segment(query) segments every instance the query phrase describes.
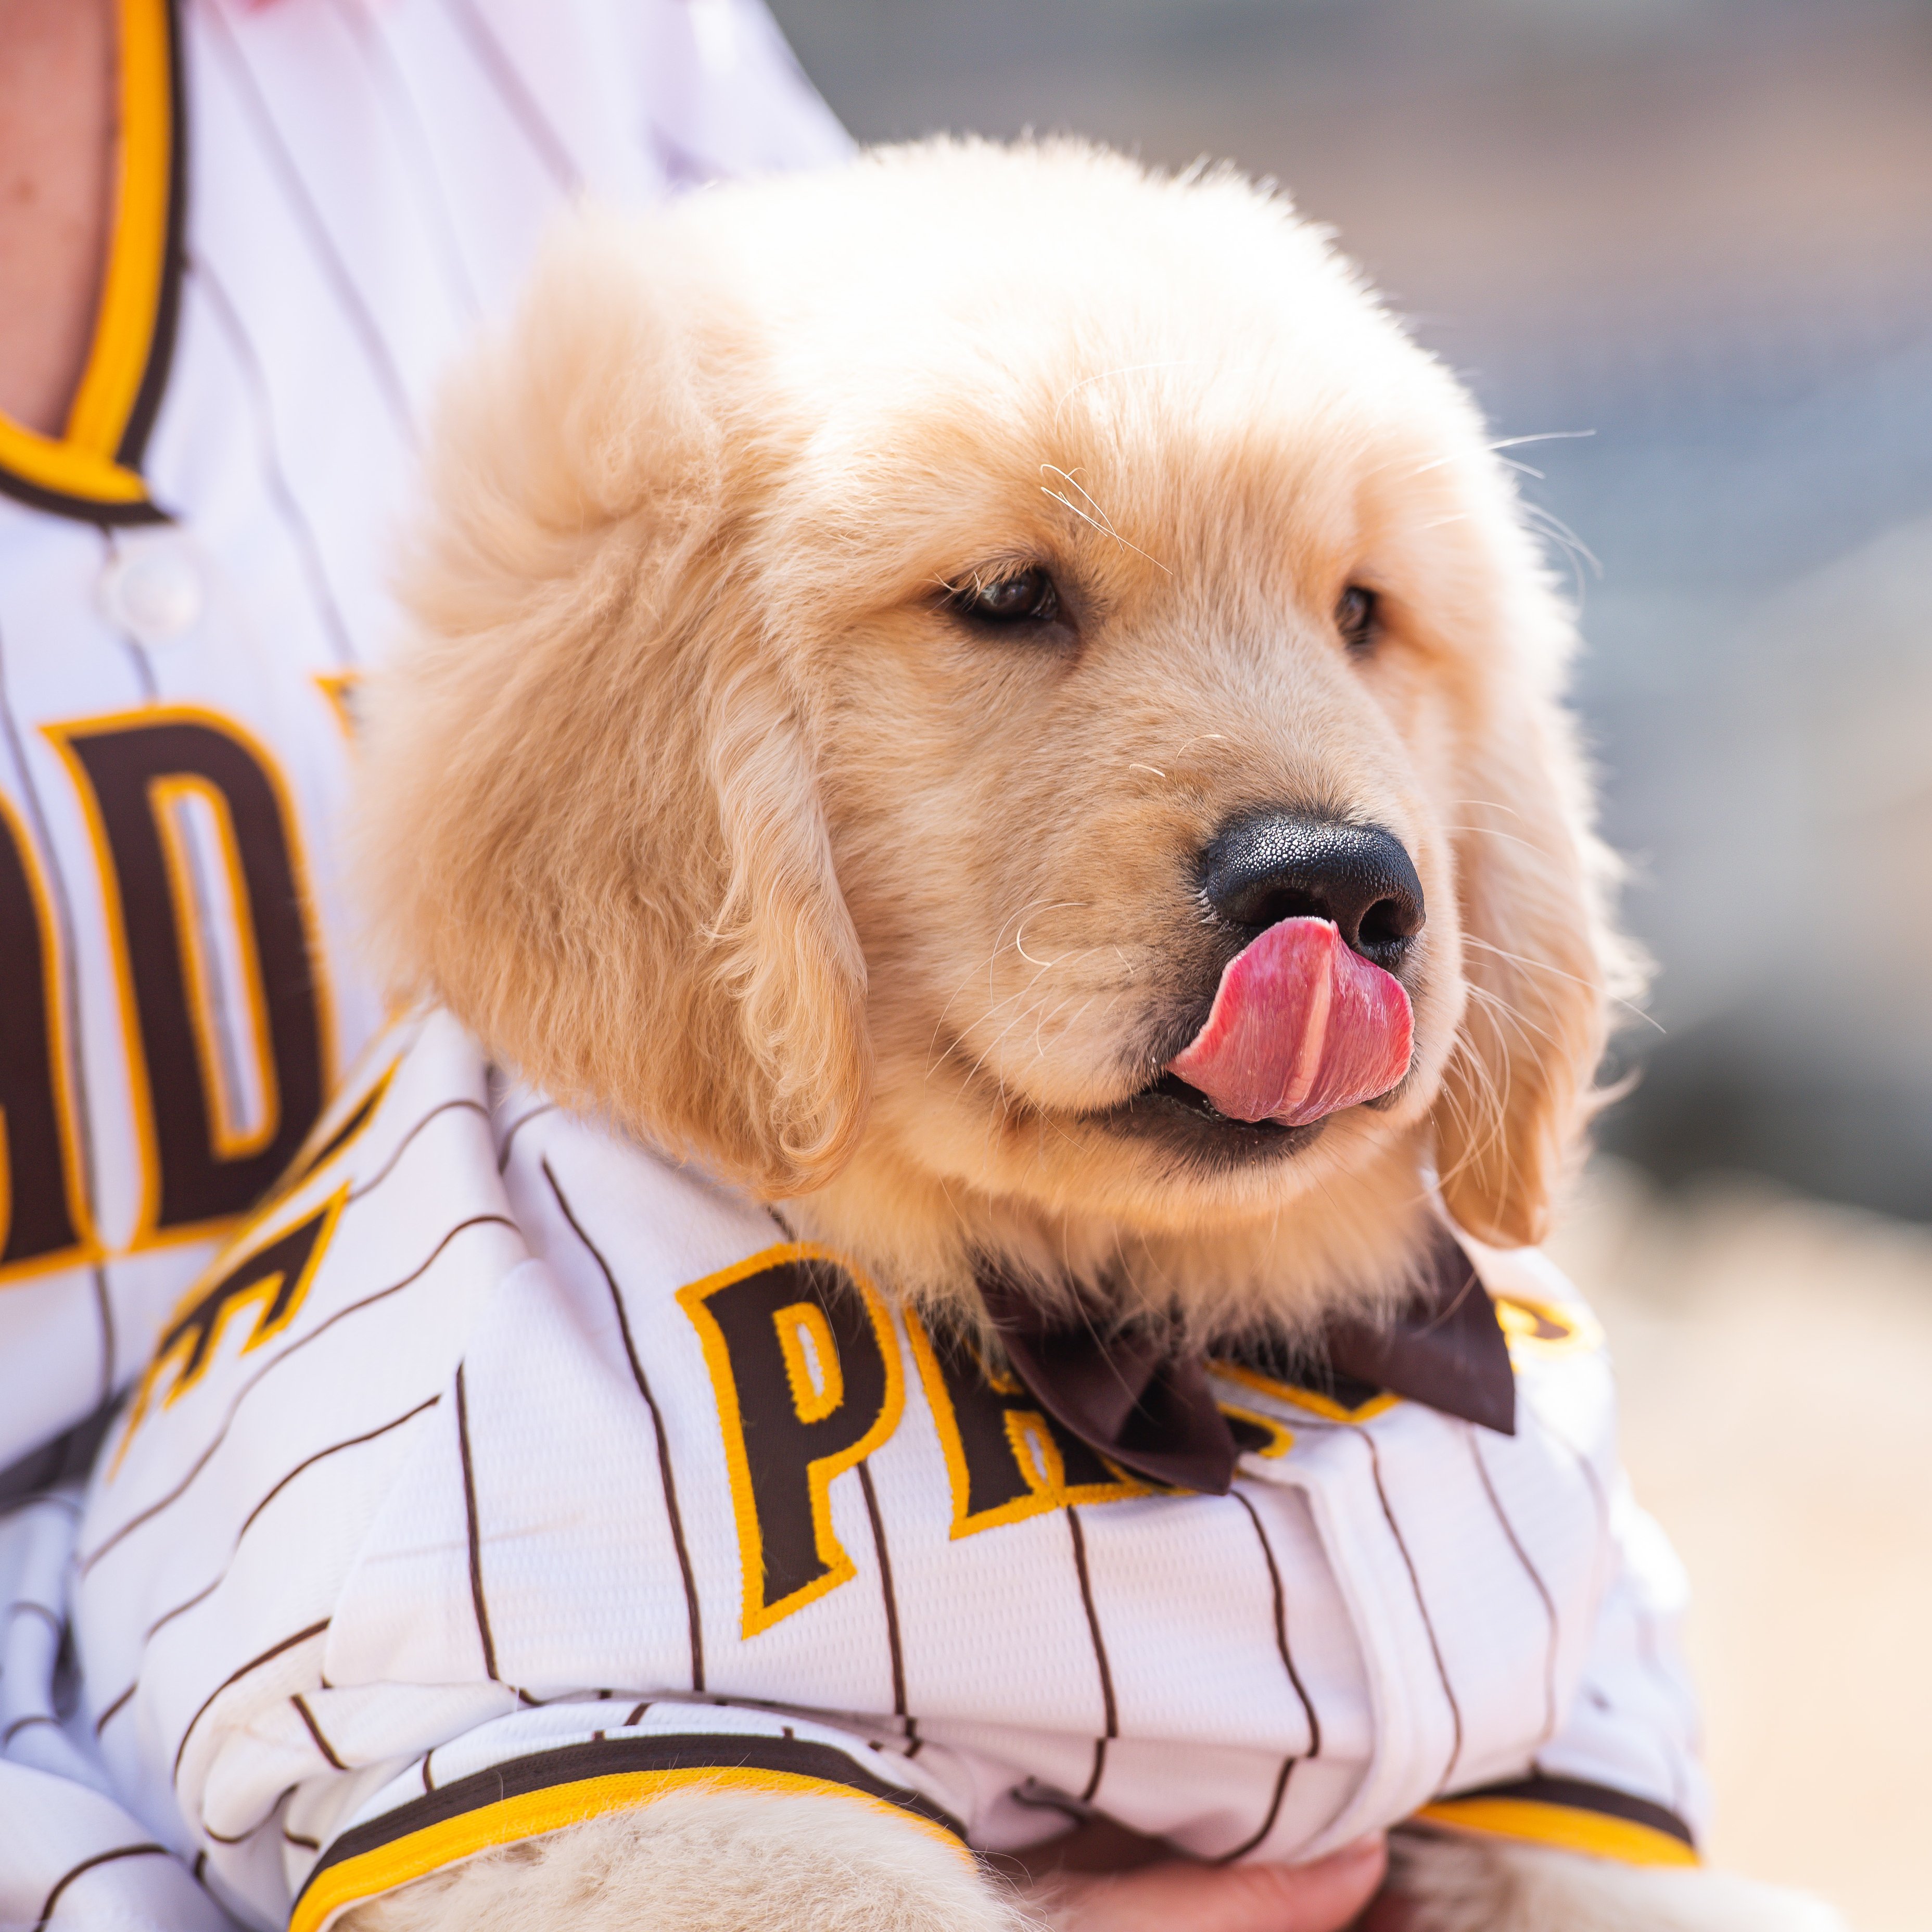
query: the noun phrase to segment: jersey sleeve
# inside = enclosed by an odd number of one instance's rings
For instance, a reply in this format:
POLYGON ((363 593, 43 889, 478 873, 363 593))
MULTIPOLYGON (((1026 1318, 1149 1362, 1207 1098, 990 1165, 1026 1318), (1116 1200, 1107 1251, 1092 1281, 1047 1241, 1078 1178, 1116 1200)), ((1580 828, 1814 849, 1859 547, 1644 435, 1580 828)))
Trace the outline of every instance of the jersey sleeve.
POLYGON ((941 1764, 912 1762, 898 1744, 890 1748, 819 1723, 718 1702, 598 1700, 551 1702, 490 1721, 430 1753, 388 1780, 318 1852, 295 1898, 288 1932, 326 1932, 346 1909, 477 1853, 590 1819, 693 1790, 833 1796, 862 1806, 941 1841, 969 1862, 965 1826, 950 1807, 957 1795, 941 1764))
POLYGON ((1607 1496, 1608 1547, 1614 1567, 1598 1609, 1580 1677, 1556 1733, 1538 1750, 1526 1774, 1436 1799, 1418 1814, 1424 1823, 1544 1844, 1642 1866, 1695 1864, 1708 1809, 1708 1787, 1699 1759, 1698 1706, 1679 1644, 1679 1628, 1689 1592, 1683 1568, 1660 1527, 1637 1506, 1627 1480, 1619 1475, 1607 1496))
POLYGON ((652 5, 625 8, 628 30, 639 38, 634 69, 644 95, 638 127, 652 167, 673 188, 837 163, 849 158, 854 144, 806 74, 762 0, 658 0, 652 5))
POLYGON ((0 1926, 24 1928, 82 1924, 152 1927, 155 1932, 232 1932, 226 1919, 168 1847, 106 1792, 106 1777, 92 1754, 89 1727, 71 1709, 70 1677, 62 1665, 68 1633, 65 1598, 78 1512, 78 1491, 71 1485, 0 1511, 0 1926))

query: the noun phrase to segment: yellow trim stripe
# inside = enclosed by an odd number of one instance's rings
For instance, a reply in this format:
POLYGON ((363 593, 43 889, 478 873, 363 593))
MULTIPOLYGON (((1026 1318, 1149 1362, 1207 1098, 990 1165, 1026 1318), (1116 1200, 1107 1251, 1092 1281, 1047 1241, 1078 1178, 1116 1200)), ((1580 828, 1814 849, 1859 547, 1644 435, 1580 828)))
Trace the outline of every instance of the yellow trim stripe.
POLYGON ((1416 1813, 1418 1820, 1442 1826, 1545 1844, 1630 1864, 1645 1866, 1696 1866, 1700 1862, 1694 1849, 1669 1833, 1633 1820, 1568 1805, 1514 1798, 1474 1797, 1437 1801, 1416 1813))
POLYGON ((1276 1460, 1285 1456, 1294 1447, 1294 1438, 1292 1431, 1277 1419, 1258 1410, 1223 1401, 1216 1405, 1224 1415, 1237 1419, 1265 1432, 1270 1439, 1265 1445, 1251 1452, 1265 1460, 1276 1460))
POLYGON ((682 1790, 753 1790, 776 1795, 835 1795, 904 1822, 946 1845, 970 1865, 975 1862, 970 1851, 945 1828, 899 1806, 836 1782, 801 1774, 748 1767, 692 1767, 672 1769, 614 1773, 546 1787, 469 1810, 320 1870, 296 1904, 287 1932, 323 1932, 336 1913, 475 1854, 622 1810, 646 1805, 682 1790))
POLYGON ((1316 1390, 1281 1382, 1244 1365, 1222 1358, 1213 1358, 1208 1364, 1210 1373, 1334 1422, 1360 1424, 1394 1407, 1401 1398, 1385 1392, 1378 1394, 1352 1409, 1316 1390))
POLYGON ((200 724, 228 739, 254 762, 263 776, 280 809, 287 854, 314 975, 314 1006, 325 1093, 332 1090, 336 1049, 332 994, 326 977, 326 958, 315 922, 315 907, 292 783, 268 749, 236 719, 197 705, 159 705, 44 724, 39 728, 60 754, 81 801, 107 915, 127 1068, 133 1096, 142 1170, 140 1215, 133 1236, 119 1252, 131 1255, 234 1228, 243 1217, 228 1215, 158 1228, 161 1201, 160 1154, 119 874, 100 800, 75 740, 179 723, 200 724))
MULTIPOLYGON (((916 1311, 904 1310, 906 1330, 947 1468, 952 1509, 950 1539, 957 1540, 1072 1505, 1132 1499, 1157 1492, 1101 1457, 1118 1479, 1108 1483, 1067 1485, 1062 1456, 1043 1413, 1036 1408, 1008 1408, 1005 1424, 1010 1449, 1028 1492, 975 1514, 970 1509, 971 1480, 956 1408, 929 1333, 916 1311)), ((977 1365, 987 1385, 996 1396, 1019 1395, 1024 1385, 1008 1375, 989 1372, 982 1361, 977 1365)))
POLYGON ((121 148, 114 230, 92 349, 66 423, 67 442, 105 456, 115 453, 139 394, 159 304, 165 266, 173 130, 170 124, 170 46, 166 0, 120 0, 121 148))
POLYGON ((0 466, 26 482, 55 495, 108 504, 138 504, 147 500, 146 486, 138 473, 105 457, 41 435, 0 413, 0 466))
MULTIPOLYGON (((830 1504, 831 1484, 891 1439, 904 1406, 903 1367, 890 1313, 871 1282, 832 1250, 812 1243, 775 1245, 679 1290, 676 1298, 695 1328, 712 1384, 722 1426, 740 1548, 742 1580, 741 1635, 748 1640, 850 1581, 858 1574, 856 1564, 834 1533, 830 1504), (774 1602, 766 1600, 765 1563, 736 1374, 722 1329, 706 1304, 710 1295, 743 1280, 793 1262, 824 1261, 844 1273, 861 1295, 882 1357, 885 1378, 884 1403, 864 1435, 845 1450, 810 1462, 808 1478, 817 1554, 825 1568, 817 1579, 774 1602)), ((836 1350, 826 1358, 828 1372, 836 1369, 836 1350)), ((825 1344, 832 1342, 829 1326, 822 1333, 825 1344)))
POLYGON ((61 438, 48 437, 0 413, 0 465, 24 482, 56 495, 122 506, 145 502, 148 493, 140 474, 118 460, 120 447, 139 399, 152 351, 166 276, 173 154, 172 38, 167 0, 118 0, 119 137, 112 232, 88 356, 61 438))

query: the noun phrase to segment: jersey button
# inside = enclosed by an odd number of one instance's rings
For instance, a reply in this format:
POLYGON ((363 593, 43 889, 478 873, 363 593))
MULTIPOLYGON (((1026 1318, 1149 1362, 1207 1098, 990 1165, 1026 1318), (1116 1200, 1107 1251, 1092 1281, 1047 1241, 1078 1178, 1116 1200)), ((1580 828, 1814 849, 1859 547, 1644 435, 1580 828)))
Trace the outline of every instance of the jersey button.
POLYGON ((100 595, 105 616, 138 644, 150 649, 171 644, 183 636, 200 616, 206 600, 201 569, 178 537, 170 535, 122 539, 116 545, 101 578, 100 595))

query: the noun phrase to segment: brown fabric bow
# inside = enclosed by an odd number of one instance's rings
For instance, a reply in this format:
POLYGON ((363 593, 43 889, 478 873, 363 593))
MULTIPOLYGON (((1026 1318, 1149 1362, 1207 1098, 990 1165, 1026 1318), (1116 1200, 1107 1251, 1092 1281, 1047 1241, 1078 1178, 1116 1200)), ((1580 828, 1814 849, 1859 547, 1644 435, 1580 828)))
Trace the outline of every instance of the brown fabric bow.
MULTIPOLYGON (((1050 1324, 1034 1297, 1002 1275, 982 1269, 980 1290, 1013 1369, 1044 1408, 1071 1432, 1118 1465, 1160 1484, 1217 1495, 1229 1492, 1240 1450, 1214 1397, 1202 1355, 1178 1349, 1159 1333, 1132 1330, 1108 1334, 1088 1322, 1050 1324)), ((1384 1327, 1352 1320, 1331 1321, 1313 1347, 1294 1351, 1264 1341, 1231 1351, 1229 1358, 1282 1382, 1358 1406, 1377 1393, 1396 1394, 1507 1434, 1514 1433, 1515 1385, 1504 1335, 1467 1255, 1445 1228, 1438 1239, 1425 1290, 1394 1323, 1384 1327)))

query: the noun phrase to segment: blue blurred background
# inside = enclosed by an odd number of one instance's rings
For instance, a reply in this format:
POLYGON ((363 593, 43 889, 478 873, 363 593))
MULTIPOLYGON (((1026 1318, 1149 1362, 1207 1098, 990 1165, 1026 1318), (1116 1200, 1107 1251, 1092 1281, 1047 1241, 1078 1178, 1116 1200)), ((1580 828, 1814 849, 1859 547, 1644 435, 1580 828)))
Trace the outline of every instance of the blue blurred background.
POLYGON ((1502 436, 1549 437, 1510 451, 1581 596, 1587 641, 1578 694, 1606 783, 1607 832, 1636 865, 1626 914, 1661 964, 1648 1025, 1622 1042, 1644 1078, 1605 1124, 1608 1144, 1668 1185, 1741 1169, 1837 1200, 1932 1221, 1932 5, 1889 0, 775 0, 800 58, 850 128, 867 140, 950 130, 1082 131, 1176 165, 1207 153, 1276 178, 1362 262, 1426 342, 1466 376, 1502 436))

